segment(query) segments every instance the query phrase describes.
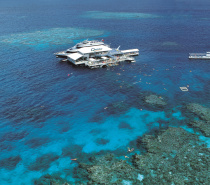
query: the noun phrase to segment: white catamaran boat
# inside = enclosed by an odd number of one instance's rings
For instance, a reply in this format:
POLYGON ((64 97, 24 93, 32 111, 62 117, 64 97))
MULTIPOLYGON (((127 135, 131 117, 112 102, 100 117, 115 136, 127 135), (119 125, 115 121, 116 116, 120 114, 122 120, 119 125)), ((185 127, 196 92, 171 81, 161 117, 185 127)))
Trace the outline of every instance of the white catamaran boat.
POLYGON ((77 44, 71 48, 67 49, 66 51, 62 51, 55 54, 57 58, 62 58, 67 60, 75 65, 83 65, 92 68, 104 67, 109 66, 114 66, 118 64, 119 62, 126 61, 135 62, 135 60, 133 56, 135 56, 139 55, 139 50, 137 49, 123 50, 119 50, 120 46, 116 49, 112 49, 109 45, 105 44, 104 44, 103 40, 99 41, 95 40, 90 41, 86 40, 82 42, 77 44))
POLYGON ((210 59, 210 52, 205 52, 207 53, 190 53, 189 55, 189 59, 210 59))

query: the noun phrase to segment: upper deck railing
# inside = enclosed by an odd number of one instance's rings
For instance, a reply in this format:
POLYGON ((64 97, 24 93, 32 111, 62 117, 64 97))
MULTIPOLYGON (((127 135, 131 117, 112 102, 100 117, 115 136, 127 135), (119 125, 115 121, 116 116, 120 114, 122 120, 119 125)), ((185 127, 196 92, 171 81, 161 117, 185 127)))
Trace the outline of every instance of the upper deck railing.
POLYGON ((189 53, 190 56, 206 56, 206 53, 189 53))

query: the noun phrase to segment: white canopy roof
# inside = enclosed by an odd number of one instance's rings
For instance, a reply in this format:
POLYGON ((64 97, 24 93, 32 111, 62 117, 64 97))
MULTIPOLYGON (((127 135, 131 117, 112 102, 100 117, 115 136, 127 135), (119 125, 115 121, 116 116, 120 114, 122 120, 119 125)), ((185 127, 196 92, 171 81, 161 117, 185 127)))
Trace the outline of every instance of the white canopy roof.
POLYGON ((99 52, 108 51, 112 50, 112 49, 108 47, 103 45, 98 45, 100 46, 87 47, 83 47, 85 48, 78 49, 79 52, 83 54, 92 53, 99 52))
POLYGON ((138 52, 140 50, 136 49, 131 49, 129 50, 121 50, 122 53, 133 52, 138 52))
POLYGON ((78 53, 71 53, 73 54, 68 54, 67 56, 72 59, 75 60, 76 60, 83 56, 82 54, 78 53))

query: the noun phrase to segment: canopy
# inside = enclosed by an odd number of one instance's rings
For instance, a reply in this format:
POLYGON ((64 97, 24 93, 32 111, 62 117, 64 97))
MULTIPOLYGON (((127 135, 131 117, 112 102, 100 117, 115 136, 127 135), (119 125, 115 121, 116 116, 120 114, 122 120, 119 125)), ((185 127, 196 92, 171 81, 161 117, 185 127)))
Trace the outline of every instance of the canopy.
POLYGON ((83 56, 84 55, 82 55, 78 53, 71 53, 73 54, 68 54, 67 56, 72 59, 75 60, 76 60, 83 56))

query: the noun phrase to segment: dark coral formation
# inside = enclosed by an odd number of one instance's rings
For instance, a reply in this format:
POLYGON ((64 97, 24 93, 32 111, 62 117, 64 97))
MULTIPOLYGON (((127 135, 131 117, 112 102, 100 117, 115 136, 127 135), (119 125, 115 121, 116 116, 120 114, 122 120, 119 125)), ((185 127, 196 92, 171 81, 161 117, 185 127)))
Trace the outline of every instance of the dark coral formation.
POLYGON ((188 125, 194 128, 199 130, 204 136, 209 137, 210 137, 210 121, 199 120, 196 120, 189 122, 188 125))
MULTIPOLYGON (((75 185, 96 185, 101 184, 108 185, 129 184, 138 185, 169 184, 173 185, 198 184, 202 184, 206 185, 210 184, 210 173, 209 169, 210 163, 210 150, 204 143, 200 141, 198 135, 190 133, 181 128, 173 127, 168 127, 172 124, 177 125, 178 119, 166 121, 159 119, 154 122, 160 125, 150 130, 150 133, 144 135, 131 142, 129 146, 135 148, 134 152, 137 151, 142 155, 123 151, 116 153, 119 156, 124 159, 120 159, 113 154, 103 151, 96 153, 87 154, 82 152, 82 146, 76 146, 72 151, 72 147, 66 148, 63 151, 62 156, 67 156, 78 159, 74 162, 79 165, 74 168, 73 173, 76 180, 75 185)), ((209 121, 210 115, 209 109, 198 104, 189 104, 185 110, 186 115, 188 116, 185 122, 202 132, 206 136, 210 136, 209 121)), ((167 104, 166 101, 156 95, 149 95, 144 97, 145 103, 143 106, 149 105, 151 109, 159 109, 159 107, 162 111, 167 104), (145 99, 148 97, 152 99, 145 99)), ((119 102, 111 105, 105 110, 110 114, 117 114, 124 111, 128 108, 128 104, 124 104, 123 102, 119 102)), ((49 176, 41 178, 39 182, 48 183, 56 183, 56 181, 45 180, 48 179, 54 179, 54 177, 49 176)), ((97 144, 104 145, 110 141, 100 138, 96 142, 97 144)), ((131 127, 126 123, 121 123, 118 127, 123 129, 131 127)), ((42 163, 42 159, 38 159, 35 163, 42 163)), ((99 130, 90 131, 96 135, 99 130)), ((150 115, 145 115, 145 120, 150 115)))
MULTIPOLYGON (((39 123, 44 122, 49 118, 56 115, 62 115, 63 113, 63 112, 51 110, 52 109, 48 106, 37 106, 25 107, 17 106, 13 105, 15 106, 9 106, 5 107, 3 111, 0 111, 0 112, 5 118, 10 120, 11 121, 15 124, 22 124, 31 122, 32 123, 39 123)), ((36 127, 40 125, 34 124, 35 128, 36 127)))
POLYGON ((109 115, 118 115, 123 113, 127 111, 128 109, 129 111, 130 106, 127 102, 121 101, 116 101, 118 102, 114 102, 110 104, 106 107, 109 107, 106 109, 106 113, 109 115))
POLYGON ((38 179, 34 180, 34 185, 70 185, 70 184, 67 180, 63 179, 60 177, 56 175, 51 175, 47 174, 43 176, 38 179))
POLYGON ((170 153, 174 150, 176 150, 178 149, 186 143, 188 144, 192 142, 194 145, 198 139, 196 135, 188 133, 183 129, 181 128, 169 127, 166 131, 156 137, 155 137, 151 135, 145 135, 142 140, 143 143, 148 152, 153 153, 158 153, 156 152, 163 153, 170 153))
POLYGON ((29 146, 31 148, 36 148, 45 144, 49 142, 49 138, 33 138, 29 140, 24 143, 29 146))
POLYGON ((61 127, 59 130, 60 133, 68 132, 71 128, 68 124, 67 126, 61 127))
POLYGON ((86 181, 88 185, 89 184, 94 184, 92 185, 101 184, 108 184, 112 185, 117 184, 121 184, 123 180, 129 181, 135 183, 141 182, 137 179, 138 177, 138 173, 136 169, 129 164, 124 160, 120 160, 115 158, 116 157, 112 154, 107 154, 103 156, 91 158, 91 162, 87 164, 82 163, 78 163, 80 164, 75 172, 78 178, 80 178, 83 182, 86 181))
POLYGON ((198 116, 200 119, 208 121, 210 120, 210 108, 208 108, 196 103, 191 103, 187 105, 187 109, 191 112, 198 116))
POLYGON ((3 168, 10 170, 16 169, 15 168, 20 161, 22 160, 20 156, 14 156, 12 157, 11 157, 0 160, 0 167, 3 168))
POLYGON ((29 133, 26 131, 22 131, 20 132, 10 132, 6 133, 1 137, 0 142, 5 141, 13 141, 20 140, 26 137, 29 133))
POLYGON ((210 137, 210 108, 205 107, 199 104, 193 103, 191 103, 186 106, 188 111, 192 113, 198 117, 200 119, 198 120, 194 119, 194 117, 193 116, 191 121, 189 121, 188 125, 198 130, 205 135, 205 136, 210 137))
POLYGON ((161 108, 167 105, 167 102, 161 97, 157 95, 153 94, 149 95, 144 98, 145 103, 149 104, 148 105, 161 108))
POLYGON ((125 160, 118 159, 112 154, 108 154, 101 156, 89 158, 89 161, 84 163, 79 163, 79 165, 74 172, 76 178, 81 179, 75 184, 91 184, 95 185, 100 184, 120 184, 127 183, 147 185, 160 184, 176 184, 180 185, 189 184, 209 184, 210 180, 210 173, 209 169, 210 163, 210 150, 203 144, 199 140, 197 135, 188 132, 181 128, 170 127, 166 130, 161 130, 156 136, 152 135, 144 135, 141 139, 141 145, 143 145, 146 151, 143 155, 136 154, 132 156, 131 161, 133 165, 127 162, 131 159, 125 158, 125 160))
POLYGON ((210 173, 209 169, 210 163, 210 159, 209 154, 210 150, 204 146, 199 144, 198 136, 191 134, 180 128, 168 128, 165 132, 161 133, 156 137, 147 135, 142 139, 148 152, 144 155, 137 155, 137 154, 133 156, 133 163, 143 176, 142 184, 203 184, 209 184, 210 180, 210 173))
POLYGON ((71 145, 73 146, 68 146, 63 148, 62 151, 62 156, 65 157, 75 158, 82 157, 81 155, 84 153, 82 152, 83 146, 77 145, 76 145, 71 145))
POLYGON ((125 122, 121 122, 118 127, 118 128, 123 129, 127 129, 131 130, 132 128, 129 124, 125 122))
POLYGON ((49 168, 51 163, 59 158, 59 156, 55 154, 51 153, 47 154, 45 154, 42 156, 37 158, 36 161, 28 166, 29 170, 35 171, 46 170, 49 168))
POLYGON ((13 146, 7 142, 4 142, 0 143, 0 150, 3 151, 11 151, 13 148, 13 146))
POLYGON ((98 138, 96 141, 97 144, 100 145, 105 145, 110 142, 109 140, 101 138, 98 138))

